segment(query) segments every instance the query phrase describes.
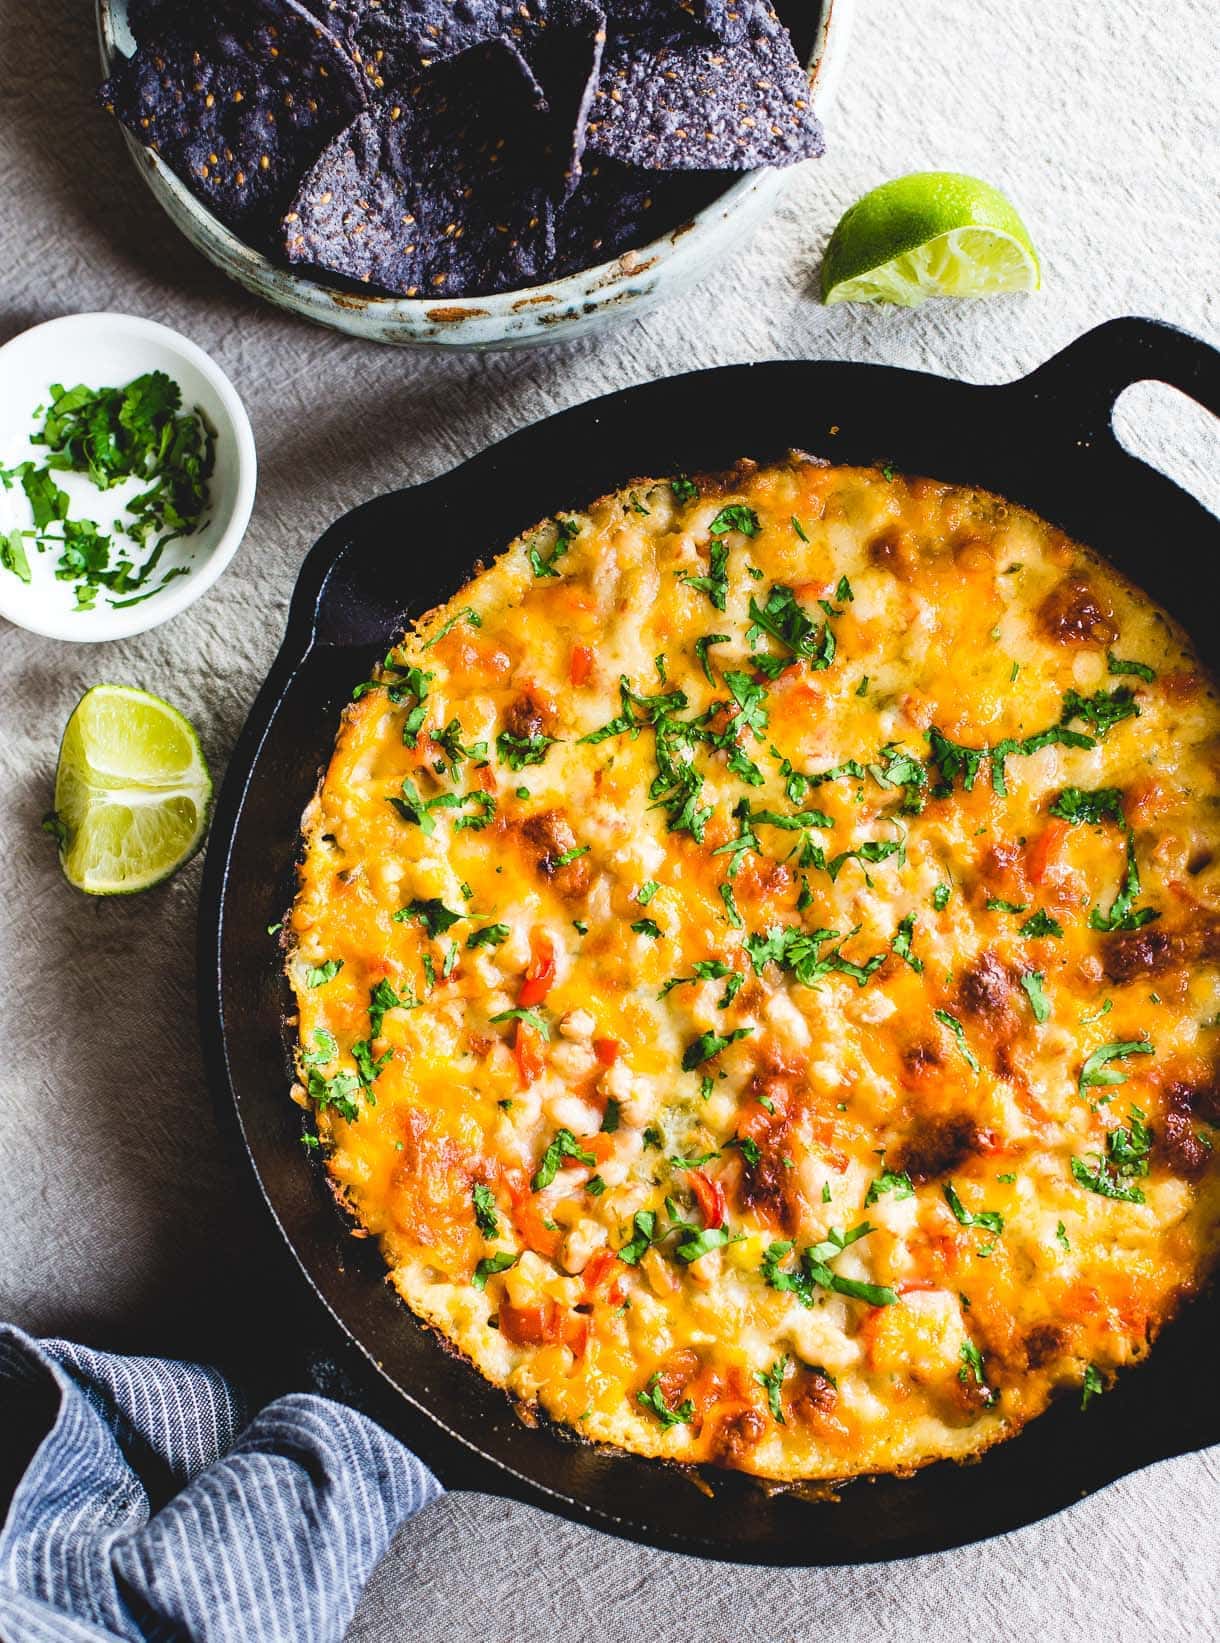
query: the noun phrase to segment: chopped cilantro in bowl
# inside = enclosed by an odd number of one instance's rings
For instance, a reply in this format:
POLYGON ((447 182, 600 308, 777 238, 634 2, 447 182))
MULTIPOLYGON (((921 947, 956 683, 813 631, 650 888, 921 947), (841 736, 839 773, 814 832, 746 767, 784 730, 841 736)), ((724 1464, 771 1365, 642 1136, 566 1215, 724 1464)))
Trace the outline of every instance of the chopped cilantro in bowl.
POLYGON ((154 625, 193 602, 224 569, 244 534, 253 502, 256 461, 248 419, 234 388, 202 350, 163 326, 126 315, 70 315, 22 334, 0 350, 0 614, 48 637, 92 641, 125 637, 154 625))

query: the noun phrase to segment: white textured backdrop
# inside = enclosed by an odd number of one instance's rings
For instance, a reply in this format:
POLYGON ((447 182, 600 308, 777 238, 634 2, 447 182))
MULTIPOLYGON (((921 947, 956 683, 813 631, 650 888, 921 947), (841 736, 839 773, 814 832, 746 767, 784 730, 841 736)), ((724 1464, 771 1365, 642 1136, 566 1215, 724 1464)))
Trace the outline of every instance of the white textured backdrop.
MULTIPOLYGON (((89 102, 96 64, 88 0, 0 0, 0 339, 61 312, 113 307, 178 326, 215 354, 249 403, 264 467, 249 539, 219 587, 167 629, 100 650, 56 645, 0 624, 0 839, 6 871, 0 918, 0 1313, 36 1331, 64 1330, 97 1343, 232 1355, 237 1344, 273 1362, 257 1225, 236 1201, 200 1070, 194 1019, 193 928, 198 864, 164 890, 131 902, 87 903, 64 888, 38 821, 46 805, 60 727, 82 689, 104 677, 140 684, 170 697, 196 719, 217 774, 276 645, 299 558, 330 519, 368 495, 431 476, 516 427, 606 389, 697 366, 784 355, 872 359, 995 381, 1021 374, 1098 320, 1125 313, 1157 314, 1220 342, 1217 99, 1220 41, 1211 0, 860 0, 824 161, 795 176, 778 217, 708 286, 643 323, 598 342, 532 355, 435 360, 341 340, 258 307, 197 259, 154 208, 113 129, 89 102), (975 171, 1007 189, 1023 211, 1045 261, 1042 296, 906 313, 821 309, 812 296, 820 248, 842 209, 872 184, 923 167, 975 171)), ((454 1495, 412 1526, 383 1565, 352 1627, 351 1643, 487 1638, 529 1643, 556 1635, 663 1643, 941 1637, 1135 1640, 1220 1638, 1220 1451, 1133 1476, 1049 1523, 977 1548, 888 1567, 820 1572, 731 1569, 641 1550, 496 1499, 454 1495)), ((1220 510, 1216 428, 1169 390, 1139 387, 1124 398, 1123 436, 1220 510)), ((403 542, 404 575, 432 544, 403 542)))

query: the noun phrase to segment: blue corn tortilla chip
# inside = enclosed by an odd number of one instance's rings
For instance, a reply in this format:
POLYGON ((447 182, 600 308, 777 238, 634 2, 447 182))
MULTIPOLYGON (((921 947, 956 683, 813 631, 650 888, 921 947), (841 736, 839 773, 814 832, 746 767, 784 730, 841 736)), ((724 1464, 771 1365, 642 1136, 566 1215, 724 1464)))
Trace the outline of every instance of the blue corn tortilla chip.
POLYGON ((156 150, 204 204, 247 243, 268 250, 278 243, 278 223, 301 175, 335 133, 348 124, 365 102, 358 75, 336 41, 294 0, 251 0, 240 8, 224 6, 195 13, 187 26, 141 45, 101 89, 100 98, 142 143, 156 150))
POLYGON ((823 153, 822 129, 811 107, 808 80, 785 30, 728 45, 662 44, 641 52, 638 40, 611 39, 604 57, 601 78, 589 117, 589 151, 650 170, 744 170, 764 166, 783 166, 823 153))
POLYGON ((303 0, 352 52, 372 90, 390 90, 427 68, 507 33, 524 6, 511 0, 303 0))
POLYGON ((555 226, 555 255, 546 277, 553 278, 594 267, 640 247, 682 224, 721 194, 734 177, 731 173, 703 172, 661 173, 645 171, 604 159, 587 160, 578 188, 559 210, 555 226))
POLYGON ((379 0, 302 0, 341 38, 361 73, 370 97, 390 105, 400 102, 400 92, 421 73, 499 38, 516 48, 538 81, 540 94, 552 116, 552 141, 568 193, 578 178, 588 110, 597 84, 606 29, 605 16, 594 0, 379 0))
POLYGON ((769 35, 780 31, 783 26, 769 0, 690 0, 695 16, 711 35, 723 43, 736 44, 759 34, 769 35))
POLYGON ((546 163, 546 124, 517 53, 502 40, 464 53, 422 74, 382 118, 365 112, 330 145, 302 181, 283 225, 283 249, 290 262, 309 265, 357 282, 415 298, 489 294, 535 281, 554 256, 554 197, 541 181, 546 163))
POLYGON ((562 177, 562 194, 567 197, 579 183, 587 132, 587 119, 597 86, 606 34, 605 12, 587 0, 550 0, 530 28, 512 32, 546 99, 551 146, 562 177))

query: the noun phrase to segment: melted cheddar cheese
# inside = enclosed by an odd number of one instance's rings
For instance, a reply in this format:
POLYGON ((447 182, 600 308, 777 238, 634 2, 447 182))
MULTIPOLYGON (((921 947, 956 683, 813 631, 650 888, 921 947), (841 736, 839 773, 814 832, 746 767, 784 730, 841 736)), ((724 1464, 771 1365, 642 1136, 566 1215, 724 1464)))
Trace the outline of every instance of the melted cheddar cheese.
POLYGON ((326 1170, 362 1228, 378 1238, 401 1298, 495 1383, 593 1441, 783 1479, 841 1478, 969 1455, 1015 1432, 1061 1389, 1100 1390, 1208 1276, 1219 1224, 1220 715, 1214 690, 1175 624, 1101 560, 1031 514, 984 492, 795 458, 708 479, 642 482, 535 529, 409 632, 346 712, 329 768, 306 817, 288 966, 299 1009, 297 1101, 313 1110, 326 1170))

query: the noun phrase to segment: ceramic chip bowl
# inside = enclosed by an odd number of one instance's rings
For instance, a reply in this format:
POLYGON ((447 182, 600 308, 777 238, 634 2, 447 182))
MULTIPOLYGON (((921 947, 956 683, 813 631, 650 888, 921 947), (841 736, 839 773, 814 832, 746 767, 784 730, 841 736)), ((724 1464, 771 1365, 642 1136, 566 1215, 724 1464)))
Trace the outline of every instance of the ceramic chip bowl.
MULTIPOLYGON (((772 212, 786 183, 783 169, 748 172, 692 217, 652 242, 601 265, 539 285, 488 296, 436 300, 367 295, 277 265, 236 238, 186 188, 160 158, 124 131, 124 137, 145 181, 174 224, 213 263, 255 296, 321 324, 367 340, 404 346, 473 349, 523 348, 587 336, 623 319, 640 316, 710 274, 772 212)), ((843 57, 852 0, 815 0, 794 30, 799 49, 808 56, 814 105, 824 116, 843 57)), ((109 74, 114 59, 135 49, 124 0, 97 0, 97 19, 104 71, 109 74)))

